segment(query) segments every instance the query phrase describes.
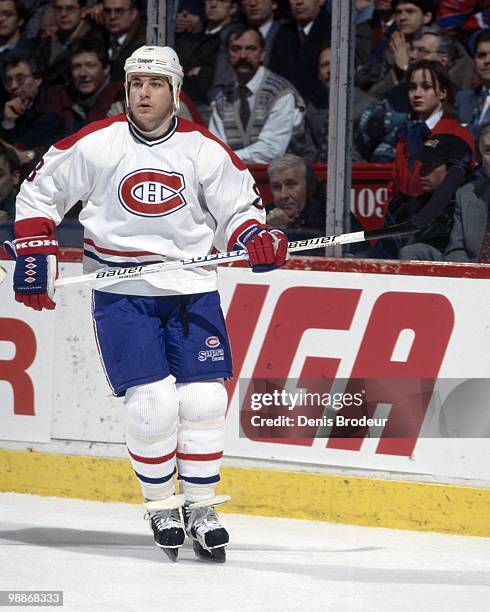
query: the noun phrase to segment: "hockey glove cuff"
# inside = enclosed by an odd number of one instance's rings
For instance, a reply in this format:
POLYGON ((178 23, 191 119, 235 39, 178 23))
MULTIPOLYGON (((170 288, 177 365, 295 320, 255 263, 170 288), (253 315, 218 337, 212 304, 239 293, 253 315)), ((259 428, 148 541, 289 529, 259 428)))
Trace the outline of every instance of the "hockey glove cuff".
POLYGON ((54 282, 58 274, 57 258, 58 248, 58 243, 56 239, 43 236, 36 236, 25 238, 19 238, 12 241, 6 241, 4 245, 5 249, 16 262, 15 266, 13 287, 15 292, 15 300, 36 310, 46 309, 51 310, 55 309, 54 296, 54 282))

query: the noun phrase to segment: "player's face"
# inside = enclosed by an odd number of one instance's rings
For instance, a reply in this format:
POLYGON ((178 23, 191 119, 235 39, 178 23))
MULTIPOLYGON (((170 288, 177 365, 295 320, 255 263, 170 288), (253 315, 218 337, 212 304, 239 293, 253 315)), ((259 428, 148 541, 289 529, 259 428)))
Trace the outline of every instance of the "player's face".
POLYGON ((420 175, 422 187, 424 193, 431 193, 437 189, 441 184, 446 176, 448 170, 447 165, 443 162, 436 162, 434 163, 423 163, 420 169, 420 175))
POLYGON ((33 76, 28 64, 24 62, 21 62, 14 66, 9 66, 5 72, 5 88, 11 98, 21 97, 25 100, 34 100, 38 93, 42 80, 33 76))
POLYGON ((445 90, 441 89, 432 80, 431 74, 425 70, 416 70, 412 75, 409 84, 409 100, 411 108, 418 114, 420 118, 424 120, 428 118, 436 112, 442 110, 442 103, 447 97, 445 90))
POLYGON ((477 74, 483 82, 488 83, 490 80, 490 41, 486 41, 479 44, 476 51, 475 58, 475 66, 477 74))
POLYGON ((270 181, 273 199, 275 206, 283 210, 292 221, 299 215, 306 205, 306 182, 300 167, 295 166, 274 172, 270 177, 270 181))
POLYGON ((131 8, 130 0, 103 0, 103 15, 105 28, 113 35, 121 35, 127 33, 137 16, 137 11, 135 8, 131 8))
POLYGON ((307 23, 314 20, 319 15, 321 8, 324 4, 324 0, 289 0, 290 8, 294 19, 301 23, 307 23))
POLYGON ((482 160, 482 164, 487 174, 490 175, 490 133, 485 133, 480 139, 479 143, 479 147, 482 160))
POLYGON ((132 119, 139 128, 147 132, 153 131, 161 127, 166 129, 170 123, 174 108, 173 93, 168 80, 162 76, 132 75, 129 84, 129 103, 132 119))
POLYGON ((259 36, 254 30, 245 32, 242 36, 235 36, 233 34, 230 38, 228 49, 230 63, 233 67, 239 80, 244 83, 248 82, 256 72, 265 57, 265 51, 261 48, 259 36))
POLYGON ((0 0, 0 40, 5 40, 10 38, 20 27, 23 24, 23 20, 19 18, 14 2, 11 0, 0 0))
POLYGON ((71 67, 72 77, 76 90, 85 95, 89 95, 95 92, 102 84, 109 72, 110 66, 104 66, 95 53, 91 52, 83 52, 74 56, 72 60, 71 67))
POLYGON ((278 7, 277 3, 270 0, 242 0, 241 5, 242 10, 246 17, 247 23, 257 27, 268 21, 269 19, 273 18, 273 12, 278 7))
POLYGON ((410 35, 417 31, 421 27, 431 21, 432 13, 426 13, 424 14, 420 8, 414 4, 401 2, 403 3, 398 4, 395 10, 395 19, 398 30, 406 35, 410 35))
POLYGON ((318 78, 324 85, 328 87, 330 81, 331 71, 331 49, 328 48, 322 51, 319 57, 318 70, 318 78))

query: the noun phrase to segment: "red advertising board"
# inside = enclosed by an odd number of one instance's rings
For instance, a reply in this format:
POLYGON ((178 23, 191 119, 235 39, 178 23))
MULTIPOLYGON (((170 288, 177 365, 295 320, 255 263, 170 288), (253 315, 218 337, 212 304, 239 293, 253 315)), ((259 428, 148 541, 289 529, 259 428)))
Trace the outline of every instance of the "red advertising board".
MULTIPOLYGON (((388 187, 392 177, 392 164, 354 163, 352 169, 351 209, 365 229, 374 229, 382 227, 386 205, 389 195, 388 187)), ((268 179, 267 164, 249 164, 249 168, 256 181, 265 204, 272 203, 272 196, 268 179)), ((314 164, 313 167, 316 175, 326 187, 328 171, 326 164, 314 164)))

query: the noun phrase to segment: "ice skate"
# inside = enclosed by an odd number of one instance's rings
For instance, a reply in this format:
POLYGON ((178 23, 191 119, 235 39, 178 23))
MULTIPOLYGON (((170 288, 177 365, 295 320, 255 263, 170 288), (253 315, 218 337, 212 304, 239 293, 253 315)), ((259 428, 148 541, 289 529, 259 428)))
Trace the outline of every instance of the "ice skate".
POLYGON ((226 555, 225 548, 229 541, 229 534, 223 526, 215 509, 215 506, 224 503, 231 498, 226 495, 221 495, 205 501, 186 503, 184 506, 184 518, 187 535, 193 540, 193 550, 197 557, 203 560, 221 563, 226 562, 226 555))
POLYGON ((147 510, 145 518, 149 520, 153 532, 156 545, 162 549, 173 562, 177 561, 179 547, 183 545, 185 538, 184 524, 182 520, 181 510, 184 500, 184 495, 174 495, 166 499, 155 501, 148 501, 144 503, 147 510))

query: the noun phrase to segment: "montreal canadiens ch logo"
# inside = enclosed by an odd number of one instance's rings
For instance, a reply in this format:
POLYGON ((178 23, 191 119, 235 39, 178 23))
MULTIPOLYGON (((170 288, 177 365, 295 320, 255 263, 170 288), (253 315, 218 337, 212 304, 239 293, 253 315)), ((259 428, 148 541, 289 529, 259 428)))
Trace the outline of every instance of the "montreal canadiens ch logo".
POLYGON ((156 169, 140 169, 125 176, 119 186, 118 194, 120 202, 125 209, 134 214, 147 217, 157 217, 166 215, 174 212, 185 206, 186 202, 182 194, 185 187, 185 181, 182 174, 174 172, 167 172, 156 169))
POLYGON ((210 348, 215 348, 219 346, 220 345, 220 341, 218 337, 214 336, 209 336, 205 341, 206 346, 210 348))

